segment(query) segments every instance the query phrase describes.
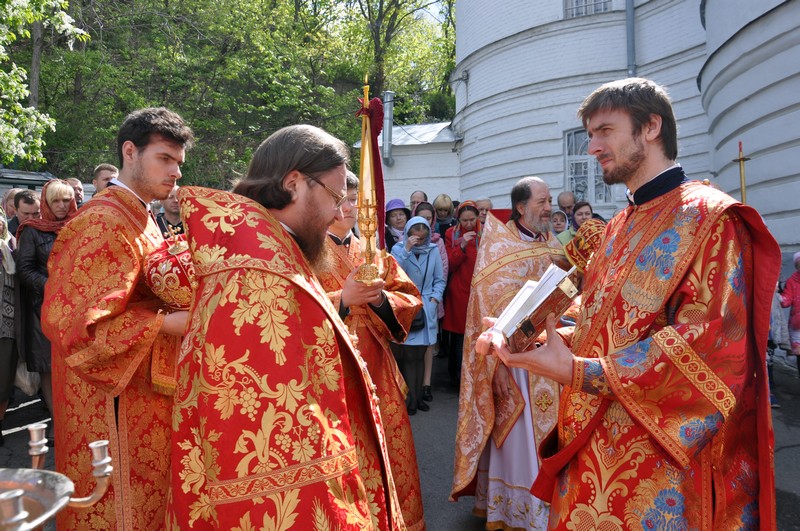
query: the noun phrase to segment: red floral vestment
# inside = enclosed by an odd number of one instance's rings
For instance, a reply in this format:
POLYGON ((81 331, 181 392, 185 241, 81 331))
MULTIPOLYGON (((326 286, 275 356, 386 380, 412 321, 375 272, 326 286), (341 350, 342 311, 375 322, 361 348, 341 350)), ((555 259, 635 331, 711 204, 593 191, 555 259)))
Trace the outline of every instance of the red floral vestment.
POLYGON ((181 351, 173 423, 171 493, 167 513, 167 529, 366 529, 394 530, 404 528, 388 457, 375 388, 351 338, 292 237, 265 208, 237 194, 186 186, 178 193, 199 288, 190 310, 190 321, 181 351))
POLYGON ((52 343, 52 354, 56 469, 74 480, 78 497, 87 495, 94 488, 89 442, 107 438, 114 469, 112 486, 100 502, 90 509, 64 509, 57 517, 58 529, 162 529, 168 485, 170 425, 175 364, 180 338, 159 333, 164 314, 158 313, 163 304, 146 286, 142 274, 145 259, 164 239, 142 203, 129 191, 113 185, 93 199, 61 231, 50 256, 42 315, 43 330, 52 343))
POLYGON ((779 249, 756 212, 699 183, 688 183, 643 205, 629 207, 609 223, 602 243, 587 271, 581 309, 571 346, 578 357, 572 385, 564 388, 559 407, 558 448, 573 455, 560 473, 552 495, 550 527, 561 529, 773 529, 775 524, 773 437, 764 360, 771 300, 780 266, 779 249), (584 431, 597 414, 601 420, 592 431, 584 431))
MULTIPOLYGON (((390 461, 406 526, 411 530, 424 529, 425 525, 418 467, 412 431, 405 403, 406 386, 389 346, 389 340, 403 341, 414 316, 421 306, 418 290, 392 256, 388 255, 384 263, 385 294, 396 318, 404 330, 402 337, 392 338, 392 333, 382 319, 366 305, 350 307, 350 313, 345 319, 346 326, 357 338, 357 347, 377 388, 380 410, 386 435, 390 461)), ((319 277, 335 308, 339 307, 342 287, 349 273, 364 260, 360 252, 360 241, 354 238, 349 247, 337 245, 328 237, 327 242, 329 250, 335 257, 331 271, 319 277)))

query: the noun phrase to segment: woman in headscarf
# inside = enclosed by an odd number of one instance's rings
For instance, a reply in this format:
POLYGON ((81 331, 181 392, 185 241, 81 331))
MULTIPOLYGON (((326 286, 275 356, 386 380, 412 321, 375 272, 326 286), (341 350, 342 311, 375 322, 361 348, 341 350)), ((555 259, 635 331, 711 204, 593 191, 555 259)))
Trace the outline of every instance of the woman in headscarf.
POLYGON ((18 247, 17 252, 18 289, 20 294, 18 308, 18 344, 29 371, 37 372, 41 375, 42 394, 48 408, 52 413, 51 354, 51 345, 41 328, 41 308, 43 301, 45 284, 48 279, 47 263, 52 247, 61 228, 78 213, 73 188, 65 181, 54 179, 46 183, 42 191, 41 218, 28 220, 21 224, 17 232, 18 247))
POLYGON ((448 229, 445 236, 445 246, 447 250, 450 273, 445 294, 445 315, 441 327, 450 333, 448 359, 449 374, 454 385, 460 386, 461 365, 466 319, 466 314, 481 233, 481 225, 478 218, 479 210, 475 201, 469 200, 461 203, 456 211, 457 224, 448 229))
POLYGON ((403 241, 405 225, 408 220, 411 216, 411 212, 405 205, 401 199, 392 199, 386 203, 385 218, 385 243, 387 252, 391 252, 395 244, 403 241))
POLYGON ((441 302, 446 282, 443 272, 441 259, 436 245, 430 243, 431 231, 427 221, 423 217, 415 216, 406 223, 404 241, 396 244, 392 249, 392 254, 418 289, 424 306, 420 311, 424 313, 417 325, 413 321, 405 344, 389 343, 409 390, 406 402, 408 414, 413 416, 417 410, 427 411, 431 408, 423 399, 422 392, 425 351, 437 340, 438 307, 441 302))
POLYGON ((561 210, 556 210, 551 213, 551 227, 553 235, 556 236, 562 232, 566 230, 567 226, 568 219, 566 213, 561 210))
POLYGON ((582 224, 593 217, 593 210, 591 204, 586 201, 580 201, 574 204, 572 220, 568 228, 562 232, 557 236, 560 242, 565 245, 573 238, 582 224))
POLYGON ((0 447, 4 443, 2 433, 2 422, 13 388, 18 356, 14 342, 14 286, 16 266, 12 253, 15 247, 15 237, 9 234, 6 213, 0 207, 0 296, 3 300, 0 300, 0 447))
MULTIPOLYGON (((422 392, 423 401, 433 401, 431 384, 432 372, 432 362, 436 345, 434 344, 429 346, 425 354, 424 364, 424 372, 422 392)), ((426 201, 422 201, 416 205, 413 215, 423 217, 428 223, 430 227, 436 227, 436 211, 432 204, 426 201)), ((449 266, 444 240, 441 235, 434 231, 431 237, 431 242, 438 246, 443 265, 443 275, 446 280, 448 278, 449 266)), ((444 315, 444 304, 439 304, 438 309, 438 319, 440 322, 444 315)))

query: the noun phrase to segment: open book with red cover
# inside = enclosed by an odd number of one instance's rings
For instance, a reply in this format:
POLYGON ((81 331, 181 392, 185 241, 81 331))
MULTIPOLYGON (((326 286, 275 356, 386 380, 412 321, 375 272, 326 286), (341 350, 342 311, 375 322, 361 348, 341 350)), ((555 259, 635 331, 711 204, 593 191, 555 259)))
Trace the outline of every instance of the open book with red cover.
POLYGON ((551 263, 539 281, 527 281, 499 316, 493 328, 503 334, 511 352, 521 352, 527 349, 544 330, 547 316, 553 312, 558 319, 569 307, 579 292, 576 286, 576 266, 567 271, 551 263))

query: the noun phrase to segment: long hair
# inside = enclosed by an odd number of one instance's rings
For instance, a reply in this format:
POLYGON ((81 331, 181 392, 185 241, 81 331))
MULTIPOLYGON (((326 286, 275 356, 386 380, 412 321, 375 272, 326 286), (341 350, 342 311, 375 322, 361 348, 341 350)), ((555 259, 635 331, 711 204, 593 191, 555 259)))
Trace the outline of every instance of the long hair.
POLYGON ((281 210, 292 202, 292 194, 283 187, 283 180, 286 175, 295 170, 301 173, 315 177, 327 171, 349 163, 349 153, 346 144, 320 128, 309 125, 293 125, 281 129, 272 134, 259 145, 251 160, 245 177, 234 183, 233 192, 252 199, 267 208, 281 210))

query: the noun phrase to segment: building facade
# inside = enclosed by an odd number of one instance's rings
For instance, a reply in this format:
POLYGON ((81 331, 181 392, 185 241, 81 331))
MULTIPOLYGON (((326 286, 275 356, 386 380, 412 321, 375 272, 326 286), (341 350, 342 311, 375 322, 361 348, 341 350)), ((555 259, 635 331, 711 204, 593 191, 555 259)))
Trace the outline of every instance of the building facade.
POLYGON ((606 187, 596 162, 586 154, 587 137, 575 113, 581 101, 598 85, 632 75, 649 78, 669 88, 678 122, 679 161, 692 179, 707 179, 735 197, 739 198, 738 142, 743 141, 745 155, 753 159, 746 164, 747 202, 759 210, 787 253, 800 248, 800 231, 790 229, 799 222, 797 156, 800 135, 790 126, 800 110, 800 3, 787 0, 546 0, 533 2, 522 0, 458 0, 457 11, 456 66, 450 81, 456 96, 456 115, 452 124, 458 158, 460 198, 491 197, 497 207, 509 207, 509 188, 522 176, 537 175, 548 182, 554 195, 568 189, 592 203, 596 211, 607 217, 626 205, 623 187, 606 187))

